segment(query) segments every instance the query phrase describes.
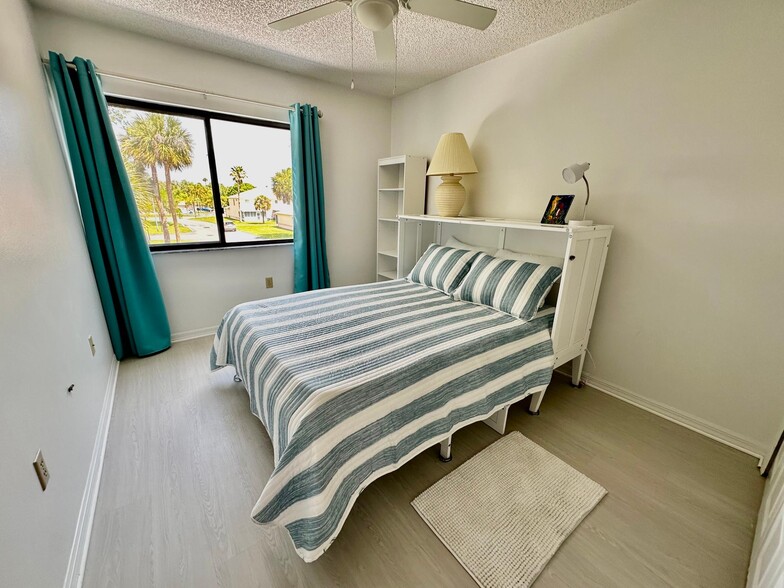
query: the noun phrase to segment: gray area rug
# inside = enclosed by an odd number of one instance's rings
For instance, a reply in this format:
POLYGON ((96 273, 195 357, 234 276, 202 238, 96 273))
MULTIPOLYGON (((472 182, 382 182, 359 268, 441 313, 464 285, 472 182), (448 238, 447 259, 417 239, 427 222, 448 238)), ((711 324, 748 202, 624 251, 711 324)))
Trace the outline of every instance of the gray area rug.
POLYGON ((607 493, 605 489, 515 430, 472 458, 417 497, 412 504, 422 518, 482 588, 526 587, 531 585, 563 542, 607 493))

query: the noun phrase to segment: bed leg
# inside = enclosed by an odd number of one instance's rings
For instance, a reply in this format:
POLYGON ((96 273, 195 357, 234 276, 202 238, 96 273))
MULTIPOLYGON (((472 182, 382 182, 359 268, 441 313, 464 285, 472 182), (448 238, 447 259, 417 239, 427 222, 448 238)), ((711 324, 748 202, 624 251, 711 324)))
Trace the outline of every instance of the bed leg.
POLYGON ((544 396, 545 392, 544 390, 537 393, 532 394, 529 407, 527 410, 528 413, 533 416, 538 416, 540 413, 540 406, 544 396))
POLYGON ((576 357, 571 361, 572 375, 572 386, 574 387, 581 388, 582 386, 581 377, 585 359, 586 351, 583 351, 580 355, 576 357))
POLYGON ((443 462, 448 462, 452 460, 451 445, 451 441, 452 439, 451 436, 444 440, 440 444, 440 448, 439 459, 443 462))

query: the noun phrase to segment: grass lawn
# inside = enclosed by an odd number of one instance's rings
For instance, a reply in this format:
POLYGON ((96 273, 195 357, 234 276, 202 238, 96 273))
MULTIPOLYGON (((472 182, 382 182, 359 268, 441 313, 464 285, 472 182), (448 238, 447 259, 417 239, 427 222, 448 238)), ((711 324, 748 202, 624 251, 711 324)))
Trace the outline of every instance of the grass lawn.
MULTIPOLYGON (((152 236, 162 235, 162 231, 159 225, 152 221, 146 219, 142 219, 143 229, 144 227, 145 232, 152 236)), ((181 234, 188 233, 192 230, 186 226, 180 223, 179 226, 179 230, 181 234)), ((174 228, 170 221, 169 223, 169 231, 172 237, 174 236, 174 228)))
MULTIPOLYGON (((283 229, 277 226, 274 220, 270 220, 264 223, 256 223, 242 222, 231 219, 227 219, 234 223, 238 231, 249 233, 263 239, 290 239, 294 236, 292 230, 283 229)), ((198 220, 213 223, 217 222, 213 215, 208 217, 194 217, 194 220, 198 220)))
POLYGON ((264 239, 290 239, 294 236, 292 231, 278 227, 274 220, 263 223, 249 223, 236 221, 232 221, 239 231, 250 233, 264 239))

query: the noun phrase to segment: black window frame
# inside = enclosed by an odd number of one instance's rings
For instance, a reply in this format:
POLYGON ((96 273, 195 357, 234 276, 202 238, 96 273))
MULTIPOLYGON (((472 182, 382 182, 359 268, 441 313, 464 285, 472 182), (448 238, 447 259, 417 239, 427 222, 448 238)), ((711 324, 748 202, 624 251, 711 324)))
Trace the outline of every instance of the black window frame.
POLYGON ((284 122, 264 120, 245 116, 150 101, 107 94, 106 99, 109 106, 139 109, 163 114, 178 115, 202 119, 204 123, 213 200, 219 240, 212 242, 174 243, 156 245, 148 244, 151 253, 174 251, 259 247, 293 243, 293 239, 266 239, 258 241, 227 242, 224 227, 224 214, 220 196, 220 187, 213 143, 211 120, 218 120, 286 130, 290 131, 290 125, 284 122))

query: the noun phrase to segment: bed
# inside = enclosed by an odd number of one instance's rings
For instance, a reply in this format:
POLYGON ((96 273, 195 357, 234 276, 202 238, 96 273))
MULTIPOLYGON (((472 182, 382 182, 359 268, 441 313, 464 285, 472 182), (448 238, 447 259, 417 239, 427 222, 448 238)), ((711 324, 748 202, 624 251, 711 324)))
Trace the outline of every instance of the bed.
POLYGON ((271 439, 274 452, 274 470, 251 514, 256 523, 285 526, 299 555, 309 563, 323 554, 335 539, 357 497, 373 480, 398 468, 425 449, 442 442, 467 424, 485 419, 533 393, 541 396, 551 379, 554 357, 551 335, 554 307, 544 307, 528 322, 487 307, 456 300, 431 288, 400 279, 386 282, 330 289, 241 304, 228 312, 218 328, 211 355, 211 369, 233 366, 249 394, 251 412, 261 420, 271 439))

